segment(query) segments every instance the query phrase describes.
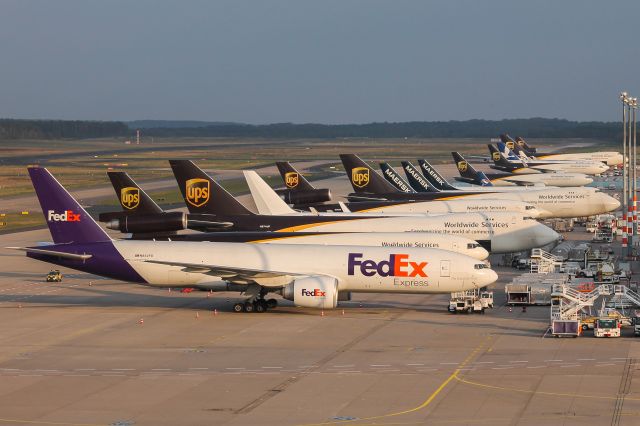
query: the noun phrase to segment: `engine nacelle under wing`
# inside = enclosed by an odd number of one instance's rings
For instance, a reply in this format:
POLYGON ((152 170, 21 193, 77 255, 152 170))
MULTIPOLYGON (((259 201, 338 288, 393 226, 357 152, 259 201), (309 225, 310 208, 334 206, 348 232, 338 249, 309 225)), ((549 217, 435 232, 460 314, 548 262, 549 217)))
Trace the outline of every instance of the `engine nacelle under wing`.
POLYGON ((284 287, 282 291, 283 298, 293 301, 297 306, 313 308, 332 309, 337 306, 338 296, 338 283, 337 279, 326 276, 310 276, 312 277, 297 278, 290 284, 284 287))

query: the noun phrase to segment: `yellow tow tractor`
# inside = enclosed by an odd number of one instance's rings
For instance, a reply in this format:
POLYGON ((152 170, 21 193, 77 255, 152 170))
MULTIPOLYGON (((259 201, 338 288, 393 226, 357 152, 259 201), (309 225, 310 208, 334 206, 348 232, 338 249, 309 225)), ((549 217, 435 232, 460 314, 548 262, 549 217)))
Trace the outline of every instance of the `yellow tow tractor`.
POLYGON ((52 270, 47 274, 46 278, 46 282, 61 282, 62 280, 62 275, 60 271, 58 270, 52 270))

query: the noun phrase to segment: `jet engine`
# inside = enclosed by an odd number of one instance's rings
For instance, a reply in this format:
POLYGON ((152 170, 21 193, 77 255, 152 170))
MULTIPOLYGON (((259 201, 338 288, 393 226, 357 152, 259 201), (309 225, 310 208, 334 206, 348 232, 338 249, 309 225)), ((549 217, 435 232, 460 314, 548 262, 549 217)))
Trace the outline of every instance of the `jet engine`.
POLYGON ((282 289, 282 294, 283 298, 293 301, 297 306, 313 308, 330 309, 337 307, 338 295, 338 284, 337 279, 325 276, 313 276, 296 279, 282 289))
POLYGON ((169 212, 167 213, 148 215, 135 215, 121 216, 107 222, 106 227, 110 229, 117 230, 124 233, 138 233, 169 232, 187 229, 187 214, 180 212, 169 212))
POLYGON ((320 203, 328 201, 331 201, 332 197, 329 189, 317 189, 306 191, 285 189, 277 191, 279 195, 287 204, 296 205, 300 205, 320 203))

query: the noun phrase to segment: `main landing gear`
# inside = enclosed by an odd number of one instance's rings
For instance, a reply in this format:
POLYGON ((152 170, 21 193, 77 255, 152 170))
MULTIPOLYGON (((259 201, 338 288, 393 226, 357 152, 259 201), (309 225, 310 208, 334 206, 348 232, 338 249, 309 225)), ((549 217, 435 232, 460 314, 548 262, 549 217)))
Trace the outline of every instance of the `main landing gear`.
POLYGON ((277 307, 278 303, 276 299, 269 299, 259 298, 252 302, 252 301, 241 302, 234 304, 233 308, 234 312, 248 312, 246 313, 254 312, 261 313, 265 312, 269 309, 274 309, 277 307))

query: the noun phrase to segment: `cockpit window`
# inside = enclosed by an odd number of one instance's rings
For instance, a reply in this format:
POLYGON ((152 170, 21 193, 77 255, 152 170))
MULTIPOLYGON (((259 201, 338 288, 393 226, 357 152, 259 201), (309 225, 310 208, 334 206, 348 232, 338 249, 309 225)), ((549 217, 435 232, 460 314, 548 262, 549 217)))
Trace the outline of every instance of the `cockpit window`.
POLYGON ((478 270, 483 269, 488 269, 489 267, 489 265, 482 263, 478 264, 476 264, 474 265, 474 269, 478 270))
POLYGON ((530 210, 535 209, 535 206, 527 205, 526 207, 525 205, 525 210, 530 210))
POLYGON ((467 246, 468 249, 474 249, 480 247, 480 244, 478 243, 468 243, 467 246))

